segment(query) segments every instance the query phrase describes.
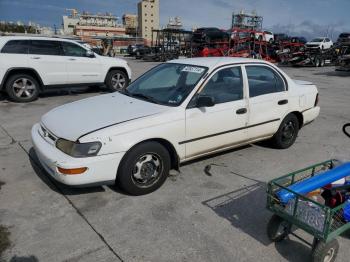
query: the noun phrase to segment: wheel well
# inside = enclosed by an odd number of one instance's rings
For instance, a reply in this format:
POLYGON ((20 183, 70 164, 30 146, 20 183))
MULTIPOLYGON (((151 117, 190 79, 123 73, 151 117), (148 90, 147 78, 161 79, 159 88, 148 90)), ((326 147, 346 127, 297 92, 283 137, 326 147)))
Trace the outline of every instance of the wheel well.
POLYGON ((159 138, 155 138, 146 140, 143 141, 138 143, 128 150, 129 151, 136 146, 145 142, 153 142, 151 141, 157 142, 165 147, 168 151, 170 155, 171 163, 171 169, 179 170, 179 167, 180 163, 178 155, 175 148, 174 147, 168 140, 159 138))
POLYGON ((31 76, 37 80, 39 84, 40 89, 42 90, 43 86, 43 83, 41 78, 38 74, 34 69, 26 68, 18 68, 16 69, 12 69, 7 72, 3 80, 2 85, 1 84, 2 89, 6 89, 5 88, 6 83, 9 78, 10 77, 15 74, 27 74, 31 76))
POLYGON ((130 81, 130 76, 128 74, 127 70, 125 68, 121 67, 113 67, 109 69, 107 73, 105 79, 105 83, 107 79, 107 75, 113 70, 119 70, 123 72, 127 75, 127 76, 130 81))
POLYGON ((303 125, 304 121, 302 113, 297 111, 292 112, 290 113, 293 114, 297 117, 299 124, 299 129, 301 129, 303 125))

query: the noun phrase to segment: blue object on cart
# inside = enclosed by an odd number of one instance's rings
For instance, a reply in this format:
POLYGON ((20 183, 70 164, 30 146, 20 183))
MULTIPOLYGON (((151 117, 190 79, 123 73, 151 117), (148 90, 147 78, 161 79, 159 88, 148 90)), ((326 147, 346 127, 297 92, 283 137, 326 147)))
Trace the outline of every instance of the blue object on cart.
POLYGON ((343 212, 343 217, 346 222, 350 222, 350 201, 348 200, 347 199, 347 203, 344 207, 343 212))
MULTIPOLYGON (((301 182, 294 184, 286 188, 292 191, 302 195, 304 195, 315 190, 323 187, 336 181, 346 177, 350 175, 350 161, 323 173, 312 177, 301 182)), ((295 194, 285 189, 283 189, 277 193, 277 196, 283 204, 287 204, 289 200, 295 198, 295 194)))

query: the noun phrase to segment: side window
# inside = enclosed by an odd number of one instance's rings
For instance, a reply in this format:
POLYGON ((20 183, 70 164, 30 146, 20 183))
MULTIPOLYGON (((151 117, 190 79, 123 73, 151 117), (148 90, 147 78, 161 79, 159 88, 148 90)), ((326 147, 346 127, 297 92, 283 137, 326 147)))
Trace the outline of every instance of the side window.
POLYGON ((219 71, 212 76, 200 93, 200 95, 207 95, 213 97, 216 104, 224 103, 243 99, 243 85, 241 69, 240 67, 234 67, 230 68, 226 68, 219 71))
POLYGON ((1 51, 1 53, 18 54, 28 54, 29 44, 30 46, 30 41, 28 40, 9 40, 4 46, 1 51))
POLYGON ((328 38, 326 38, 326 42, 330 42, 330 39, 328 38))
POLYGON ((86 53, 88 51, 78 45, 77 45, 73 43, 67 42, 63 42, 61 43, 63 48, 64 54, 66 56, 67 56, 86 57, 86 53))
POLYGON ((31 54, 44 55, 60 55, 62 54, 61 49, 60 42, 56 41, 40 40, 31 40, 31 44, 29 49, 29 53, 31 54))
POLYGON ((271 93, 281 92, 285 91, 285 85, 283 79, 275 72, 271 69, 263 66, 246 66, 246 70, 248 79, 250 97, 254 97, 271 93))

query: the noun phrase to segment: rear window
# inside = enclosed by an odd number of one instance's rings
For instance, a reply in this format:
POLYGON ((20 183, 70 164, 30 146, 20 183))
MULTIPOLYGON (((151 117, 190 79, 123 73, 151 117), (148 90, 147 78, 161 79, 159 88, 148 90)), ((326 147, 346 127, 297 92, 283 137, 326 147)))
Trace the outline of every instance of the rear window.
POLYGON ((30 43, 30 40, 9 40, 4 46, 1 51, 1 53, 18 54, 28 54, 29 47, 30 43))
POLYGON ((30 54, 45 55, 61 55, 62 53, 60 42, 56 41, 40 40, 33 40, 32 39, 31 44, 29 51, 30 54))

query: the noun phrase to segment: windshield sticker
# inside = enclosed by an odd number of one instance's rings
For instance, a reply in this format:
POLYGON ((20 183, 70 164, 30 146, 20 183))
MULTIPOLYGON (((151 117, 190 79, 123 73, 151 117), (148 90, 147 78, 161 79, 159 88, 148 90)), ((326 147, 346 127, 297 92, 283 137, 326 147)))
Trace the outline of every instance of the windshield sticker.
POLYGON ((182 72, 188 72, 200 74, 204 72, 205 69, 203 68, 191 66, 185 66, 182 70, 182 72))

